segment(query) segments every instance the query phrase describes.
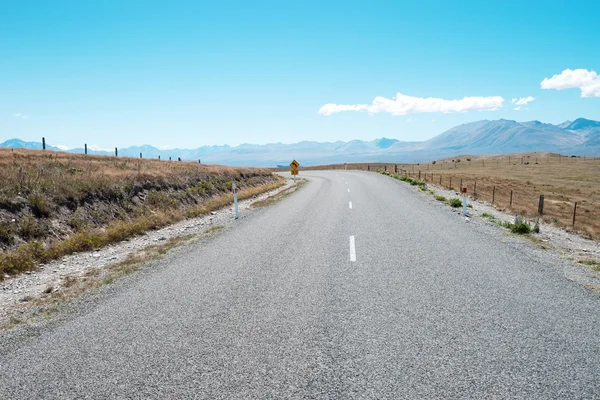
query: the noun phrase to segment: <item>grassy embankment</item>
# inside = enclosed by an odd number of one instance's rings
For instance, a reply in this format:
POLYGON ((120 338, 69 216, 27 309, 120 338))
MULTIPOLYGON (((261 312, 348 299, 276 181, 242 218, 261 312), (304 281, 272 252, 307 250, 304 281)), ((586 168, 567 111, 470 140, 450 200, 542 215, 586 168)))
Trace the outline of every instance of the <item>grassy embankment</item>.
POLYGON ((231 184, 235 182, 239 189, 238 198, 242 200, 281 186, 283 180, 265 169, 237 168, 155 160, 77 155, 45 151, 0 149, 0 281, 7 276, 34 269, 40 264, 75 252, 96 249, 184 219, 208 213, 232 203, 231 184))

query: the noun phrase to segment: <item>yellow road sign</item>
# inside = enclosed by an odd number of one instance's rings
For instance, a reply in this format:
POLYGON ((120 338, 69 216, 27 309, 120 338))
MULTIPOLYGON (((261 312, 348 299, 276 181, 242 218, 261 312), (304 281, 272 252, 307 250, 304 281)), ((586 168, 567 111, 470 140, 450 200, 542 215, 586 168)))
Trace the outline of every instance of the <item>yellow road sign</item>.
POLYGON ((293 169, 297 169, 298 168, 300 164, 295 160, 294 160, 290 163, 290 167, 293 169))
POLYGON ((292 169, 291 172, 292 175, 298 175, 298 170, 296 169, 292 169))

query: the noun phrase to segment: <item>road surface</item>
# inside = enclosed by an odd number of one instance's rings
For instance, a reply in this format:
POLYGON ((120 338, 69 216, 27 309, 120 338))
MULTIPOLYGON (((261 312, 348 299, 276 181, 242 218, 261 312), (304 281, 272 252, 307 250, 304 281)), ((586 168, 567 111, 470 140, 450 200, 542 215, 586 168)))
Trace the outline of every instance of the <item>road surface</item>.
POLYGON ((64 322, 0 354, 0 399, 94 398, 303 399, 548 398, 600 398, 600 299, 594 293, 564 278, 556 264, 561 259, 490 225, 465 221, 445 205, 427 200, 406 184, 375 173, 346 171, 300 172, 309 182, 298 192, 271 207, 253 213, 210 240, 189 244, 182 250, 169 254, 155 268, 93 303, 88 302, 64 322))

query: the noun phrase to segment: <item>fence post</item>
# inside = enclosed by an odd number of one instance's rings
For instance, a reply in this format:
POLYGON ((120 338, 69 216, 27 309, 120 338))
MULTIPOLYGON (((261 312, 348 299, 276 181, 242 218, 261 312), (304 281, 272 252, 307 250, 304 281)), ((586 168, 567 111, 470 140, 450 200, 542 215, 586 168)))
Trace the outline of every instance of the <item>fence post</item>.
POLYGON ((495 186, 493 186, 492 201, 492 205, 494 205, 495 199, 495 186))
POLYGON ((142 153, 140 151, 140 159, 142 159, 142 153))
POLYGON ((544 196, 542 193, 539 198, 538 210, 538 214, 543 215, 544 201, 544 196))
POLYGON ((449 189, 452 189, 452 177, 450 177, 449 180, 449 189))
POLYGON ((84 154, 87 155, 88 153, 88 151, 87 144, 84 144, 84 154))
POLYGON ((178 157, 178 161, 181 161, 181 157, 178 157))
POLYGON ((387 172, 387 165, 385 165, 384 168, 384 172, 387 172))
POLYGON ((463 181, 461 177, 460 182, 460 192, 462 192, 463 184, 462 183, 463 181))
POLYGON ((577 204, 577 202, 575 202, 574 207, 573 217, 572 224, 574 228, 576 218, 577 204))
POLYGON ((368 165, 367 168, 368 171, 370 171, 370 165, 368 165))
POLYGON ((158 158, 159 162, 161 160, 161 156, 159 154, 158 158))
POLYGON ((395 165, 395 172, 397 175, 398 171, 398 165, 395 165))
POLYGON ((474 183, 474 187, 473 194, 474 198, 476 198, 476 180, 474 183))
POLYGON ((47 150, 46 149, 45 137, 42 137, 42 146, 43 150, 47 150))
POLYGON ((441 187, 442 183, 442 174, 440 174, 440 183, 439 183, 441 187))
POLYGON ((115 149, 115 157, 118 157, 118 150, 116 146, 115 149))
POLYGON ((511 190, 510 195, 510 208, 512 208, 513 194, 513 190, 511 190))
POLYGON ((418 179, 421 180, 421 170, 419 170, 418 173, 418 179))

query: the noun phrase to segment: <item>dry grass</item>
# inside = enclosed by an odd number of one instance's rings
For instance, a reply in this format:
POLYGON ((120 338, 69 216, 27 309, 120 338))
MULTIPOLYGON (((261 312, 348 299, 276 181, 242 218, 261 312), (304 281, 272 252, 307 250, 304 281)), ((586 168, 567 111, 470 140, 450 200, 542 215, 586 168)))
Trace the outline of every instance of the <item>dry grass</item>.
POLYGON ((284 180, 265 169, 237 168, 204 165, 193 163, 96 156, 74 155, 64 153, 23 150, 0 149, 0 257, 0 280, 9 275, 36 269, 38 264, 76 252, 95 249, 184 219, 208 213, 232 203, 231 185, 235 182, 239 190, 238 198, 245 199, 281 186, 284 180))
MULTIPOLYGON (((459 191, 461 186, 466 187, 470 197, 490 203, 500 210, 533 217, 537 214, 540 193, 545 195, 543 220, 595 239, 600 239, 600 158, 575 158, 546 153, 528 153, 521 154, 476 157, 467 155, 423 164, 348 164, 347 169, 376 170, 395 172, 397 168, 399 174, 421 180, 434 185, 459 191), (577 202, 577 211, 575 225, 573 226, 574 203, 577 202), (510 198, 511 189, 513 193, 511 205, 510 198)), ((312 169, 344 169, 343 165, 313 167, 312 169)))

